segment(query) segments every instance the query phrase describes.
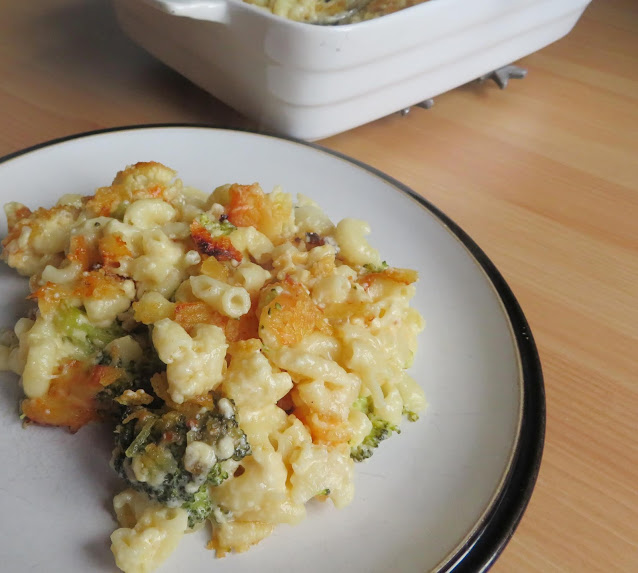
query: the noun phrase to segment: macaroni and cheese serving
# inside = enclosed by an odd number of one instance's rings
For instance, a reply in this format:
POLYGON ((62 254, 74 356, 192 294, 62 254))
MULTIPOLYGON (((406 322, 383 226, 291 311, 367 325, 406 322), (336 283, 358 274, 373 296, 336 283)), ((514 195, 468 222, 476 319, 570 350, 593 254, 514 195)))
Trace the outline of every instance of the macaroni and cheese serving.
POLYGON ((416 271, 388 266, 366 239, 371 229, 361 220, 345 219, 334 225, 315 201, 300 195, 296 202, 279 188, 265 194, 258 184, 218 186, 210 195, 183 185, 174 171, 153 161, 127 167, 92 196, 64 195, 53 208, 32 210, 16 202, 5 205, 9 231, 3 242, 2 260, 28 278, 34 310, 1 339, 0 368, 20 374, 25 397, 21 404, 23 422, 65 427, 74 432, 97 419, 113 424, 115 446, 111 463, 127 487, 113 499, 119 527, 111 536, 116 565, 127 573, 151 572, 174 550, 183 534, 208 524, 212 533, 209 546, 219 556, 246 550, 269 535, 278 523, 298 523, 306 514, 306 503, 314 498, 342 507, 352 501, 354 464, 369 457, 382 440, 397 432, 404 416, 413 422, 425 405, 424 393, 406 371, 411 365, 423 319, 409 304, 415 291, 416 271))
POLYGON ((293 20, 311 23, 319 23, 352 24, 377 18, 386 15, 426 2, 428 0, 243 0, 247 3, 253 4, 270 11, 276 15, 293 20))

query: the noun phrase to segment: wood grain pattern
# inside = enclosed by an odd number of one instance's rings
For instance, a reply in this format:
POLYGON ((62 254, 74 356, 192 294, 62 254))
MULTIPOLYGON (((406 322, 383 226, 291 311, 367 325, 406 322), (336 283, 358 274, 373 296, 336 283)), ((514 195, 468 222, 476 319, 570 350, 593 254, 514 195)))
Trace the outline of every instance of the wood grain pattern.
MULTIPOLYGON (((493 569, 496 573, 527 572, 638 571, 638 3, 632 0, 594 0, 570 36, 519 62, 530 71, 525 81, 512 81, 505 92, 490 84, 471 84, 439 97, 433 110, 414 109, 407 117, 394 115, 321 142, 379 168, 414 188, 450 215, 481 245, 510 283, 529 320, 539 348, 545 373, 548 411, 546 448, 537 487, 520 527, 493 569)), ((0 156, 54 137, 102 127, 153 122, 201 122, 228 127, 252 127, 249 122, 147 55, 118 30, 107 0, 4 0, 0 30, 0 156)))

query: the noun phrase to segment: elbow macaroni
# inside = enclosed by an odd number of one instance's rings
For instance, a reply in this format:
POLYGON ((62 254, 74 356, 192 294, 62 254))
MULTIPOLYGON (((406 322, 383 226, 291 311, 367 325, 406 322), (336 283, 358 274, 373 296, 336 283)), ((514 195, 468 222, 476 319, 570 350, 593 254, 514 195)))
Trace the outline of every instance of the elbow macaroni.
POLYGON ((214 309, 231 318, 238 318, 247 313, 250 308, 251 304, 250 296, 245 288, 237 286, 232 286, 226 283, 204 275, 190 277, 190 283, 193 294, 214 309))
POLYGON ((187 400, 214 390, 221 381, 225 362, 225 355, 228 347, 223 331, 218 326, 201 324, 196 325, 192 338, 181 326, 170 319, 166 318, 155 323, 152 336, 152 340, 160 358, 167 366, 166 371, 170 396, 175 403, 180 404, 187 400))
POLYGON ((273 244, 267 236, 251 226, 247 227, 239 227, 230 234, 230 238, 235 248, 241 252, 245 256, 247 255, 255 259, 257 263, 261 264, 266 261, 268 256, 274 248, 273 244))
MULTIPOLYGON (((300 194, 296 206, 281 189, 265 195, 259 186, 225 185, 208 195, 182 185, 173 171, 157 163, 139 163, 119 173, 110 187, 99 188, 93 197, 68 196, 51 209, 32 212, 18 202, 6 206, 10 234, 3 241, 2 259, 21 273, 31 275, 32 298, 38 303, 34 320, 23 318, 0 341, 0 367, 20 374, 31 421, 76 428, 97 417, 95 397, 104 387, 115 388, 123 372, 140 366, 136 385, 116 397, 118 406, 131 417, 154 410, 185 416, 189 438, 181 460, 143 445, 145 455, 132 458, 126 470, 145 491, 126 490, 115 497, 114 506, 120 527, 111 536, 116 564, 127 573, 147 573, 157 567, 177 545, 189 525, 187 510, 152 501, 148 495, 178 464, 192 474, 191 493, 201 487, 219 464, 227 478, 209 486, 216 504, 209 517, 214 526, 210 545, 220 557, 231 551, 242 552, 269 535, 278 523, 298 523, 306 514, 305 504, 312 498, 330 499, 338 509, 348 504, 354 496, 354 449, 366 446, 379 423, 397 428, 405 414, 412 420, 426 406, 422 389, 405 371, 412 363, 423 318, 409 304, 415 292, 416 272, 382 266, 379 252, 368 243, 369 224, 348 218, 334 225, 316 202, 300 194), (228 435, 212 445, 194 433, 195 421, 214 399, 224 417, 235 416, 250 445, 250 455, 236 457, 228 435)), ((157 422, 142 423, 148 434, 157 422)), ((171 431, 164 431, 161 439, 171 442, 171 431)))
POLYGON ((259 291, 263 287, 264 283, 271 278, 271 273, 266 269, 257 264, 248 261, 242 263, 235 271, 233 278, 236 284, 251 293, 259 291))
POLYGON ((127 573, 149 573, 156 569, 175 549, 187 529, 187 512, 180 508, 168 508, 158 504, 149 503, 143 494, 129 490, 115 496, 114 507, 121 527, 111 534, 111 547, 117 566, 127 573))
POLYGON ((131 225, 138 229, 151 229, 173 221, 176 216, 176 210, 169 204, 164 201, 157 199, 141 199, 128 206, 123 219, 124 223, 131 225))
POLYGON ((378 251, 370 246, 365 237, 370 234, 371 230, 369 225, 364 221, 350 218, 346 218, 338 223, 335 232, 335 238, 341 250, 341 253, 347 263, 363 266, 367 264, 376 265, 380 265, 381 261, 378 251))

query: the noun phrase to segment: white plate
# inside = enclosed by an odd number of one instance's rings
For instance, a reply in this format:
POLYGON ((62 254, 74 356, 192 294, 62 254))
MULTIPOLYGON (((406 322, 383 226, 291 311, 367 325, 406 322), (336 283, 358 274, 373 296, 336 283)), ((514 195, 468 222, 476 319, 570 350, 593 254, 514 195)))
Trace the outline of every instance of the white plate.
MULTIPOLYGON (((414 303, 428 322, 412 372, 426 392, 430 407, 416 424, 405 423, 402 435, 383 443, 373 458, 357 466, 355 502, 339 512, 328 503, 311 505, 308 519, 296 527, 280 526, 272 536, 247 553, 217 560, 205 548, 205 532, 189 535, 160 571, 276 572, 281 571, 374 573, 392 571, 478 571, 490 566, 513 532, 530 497, 540 462, 544 428, 544 392, 538 356, 523 314, 502 277, 471 239, 441 212, 397 182, 372 169, 317 146, 257 134, 191 126, 147 126, 86 134, 53 142, 9 156, 0 163, 1 200, 18 200, 30 206, 50 205, 63 193, 92 194, 96 187, 108 184, 119 169, 136 161, 156 160, 175 168, 185 182, 208 191, 225 182, 260 183, 268 191, 277 183, 293 194, 302 193, 318 200, 334 221, 350 215, 370 221, 373 231, 371 241, 392 266, 417 268, 421 275, 414 303)), ((3 373, 0 388, 0 513, 0 557, 3 571, 51 572, 114 571, 108 537, 115 525, 109 504, 119 484, 109 467, 110 436, 98 426, 84 428, 75 436, 54 428, 22 427, 16 413, 20 393, 15 377, 3 373)), ((27 284, 1 265, 0 326, 10 327, 21 314, 27 284)), ((7 233, 3 220, 0 235, 7 233)))

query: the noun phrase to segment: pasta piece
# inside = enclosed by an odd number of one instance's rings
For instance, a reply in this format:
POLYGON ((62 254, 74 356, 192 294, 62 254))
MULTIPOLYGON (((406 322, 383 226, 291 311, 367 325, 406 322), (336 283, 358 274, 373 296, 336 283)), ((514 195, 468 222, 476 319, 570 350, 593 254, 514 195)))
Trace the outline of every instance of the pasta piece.
POLYGON ((127 207, 123 219, 124 223, 131 225, 139 229, 149 229, 163 225, 175 219, 177 212, 171 205, 164 201, 157 199, 141 199, 134 202, 127 207))
POLYGON ((111 534, 111 547, 117 566, 125 573, 149 573, 159 567, 175 549, 186 531, 188 518, 186 511, 180 508, 167 508, 161 505, 143 501, 143 494, 128 490, 115 497, 114 504, 118 519, 123 526, 111 534))
POLYGON ((332 500, 336 507, 344 507, 352 501, 354 494, 354 463, 350 456, 350 448, 346 443, 336 448, 329 448, 325 445, 307 444, 293 454, 291 466, 293 471, 291 479, 293 499, 299 503, 304 503, 321 492, 327 492, 327 496, 332 500))
POLYGON ((167 366, 168 387, 171 398, 177 404, 206 393, 216 388, 222 380, 227 346, 223 332, 219 327, 211 325, 199 325, 195 327, 192 337, 177 323, 166 318, 155 323, 152 339, 160 358, 167 366))
MULTIPOLYGON (((127 280, 117 283, 106 281, 106 285, 98 284, 91 284, 88 288, 81 291, 84 295, 82 301, 89 319, 95 326, 102 327, 108 327, 114 322, 117 316, 127 310, 135 297, 135 285, 133 281, 127 280), (105 288, 109 290, 109 294, 105 297, 103 291, 105 288)), ((99 279, 95 281, 100 283, 99 279)))
POLYGON ((321 443, 337 445, 348 441, 352 435, 352 430, 348 422, 351 406, 358 396, 361 384, 360 378, 348 373, 334 361, 294 349, 283 348, 271 353, 273 362, 278 366, 293 374, 297 382, 292 395, 295 407, 294 412, 310 429, 313 439, 321 443))
POLYGON ((323 278, 314 285, 312 289, 312 298, 317 304, 342 303, 346 301, 352 287, 350 282, 344 275, 330 275, 323 278))
POLYGON ((62 260, 70 239, 70 232, 79 212, 76 208, 69 206, 59 206, 48 209, 39 209, 32 213, 28 208, 16 202, 8 204, 5 208, 8 222, 8 234, 2 241, 3 250, 1 256, 4 261, 23 275, 27 276, 34 275, 42 271, 47 264, 55 264, 62 260))
POLYGON ((30 398, 37 398, 46 394, 58 364, 73 351, 66 346, 56 330, 52 322, 40 316, 26 334, 25 341, 26 353, 24 367, 22 373, 22 383, 25 394, 30 398))
POLYGON ((268 359, 259 350, 249 343, 245 343, 233 350, 232 359, 222 386, 225 395, 233 399, 241 411, 246 410, 258 410, 270 404, 276 403, 292 389, 293 385, 290 375, 285 372, 275 373, 268 359))
POLYGON ((397 388, 401 395, 405 409, 407 409, 413 416, 419 412, 425 410, 427 403, 423 389, 408 375, 404 373, 397 383, 397 388))
POLYGON ((149 325, 159 321, 165 318, 173 318, 175 313, 175 304, 170 302, 161 294, 155 291, 151 291, 143 294, 138 301, 134 302, 132 306, 134 311, 134 316, 135 320, 144 324, 149 325))
POLYGON ((362 266, 367 264, 377 266, 381 264, 381 259, 378 251, 370 246, 365 237, 370 234, 371 230, 369 225, 365 222, 360 220, 350 218, 346 218, 338 223, 335 232, 335 238, 340 248, 340 254, 347 263, 362 266))
POLYGON ((268 270, 254 263, 245 260, 235 271, 233 275, 233 281, 239 286, 243 288, 250 293, 254 293, 260 290, 266 282, 270 280, 271 274, 268 270))
POLYGON ((144 254, 136 258, 131 268, 131 276, 136 281, 139 294, 151 290, 155 290, 166 296, 172 294, 186 276, 185 269, 188 265, 184 263, 185 247, 170 240, 160 228, 155 228, 142 232, 142 248, 144 254))
POLYGON ((318 203, 299 193, 297 203, 294 210, 295 222, 300 233, 316 233, 320 235, 327 235, 332 233, 335 227, 328 217, 321 208, 318 203))
POLYGON ((269 536, 274 530, 275 524, 273 523, 250 521, 251 522, 233 521, 215 526, 209 548, 215 549, 218 557, 224 557, 228 553, 232 551, 239 553, 247 551, 251 547, 269 536))
POLYGON ((267 261, 270 254, 274 250, 274 245, 268 237, 253 227, 237 227, 229 236, 233 246, 245 256, 249 256, 256 260, 260 265, 267 261))
POLYGON ((231 318, 238 318, 248 312, 251 306, 251 300, 247 290, 241 287, 234 287, 227 284, 207 276, 200 275, 200 276, 191 277, 190 281, 193 294, 219 312, 231 318))
POLYGON ((72 261, 68 266, 58 268, 52 265, 47 265, 43 270, 41 276, 41 280, 44 284, 48 282, 58 284, 69 284, 75 281, 77 281, 82 271, 82 266, 79 262, 72 261))

